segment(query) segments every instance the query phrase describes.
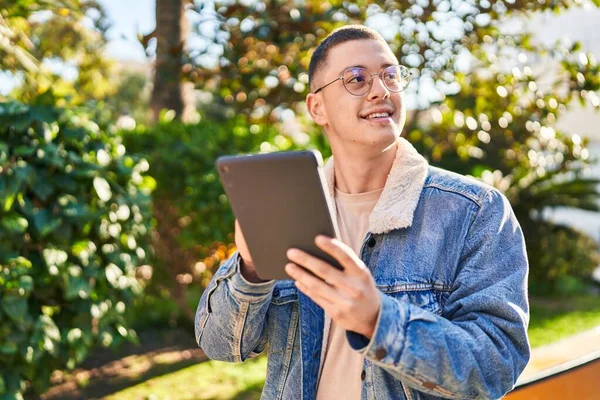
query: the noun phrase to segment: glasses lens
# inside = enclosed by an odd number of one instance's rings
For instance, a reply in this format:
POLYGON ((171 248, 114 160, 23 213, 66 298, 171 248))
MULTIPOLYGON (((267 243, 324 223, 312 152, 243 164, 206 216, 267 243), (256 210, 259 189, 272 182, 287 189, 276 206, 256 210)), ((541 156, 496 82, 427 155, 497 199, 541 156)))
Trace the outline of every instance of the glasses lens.
POLYGON ((387 88, 391 91, 395 92, 399 92, 405 89, 408 85, 410 81, 411 76, 409 71, 407 67, 401 66, 390 66, 383 71, 382 76, 384 82, 387 88))
POLYGON ((344 71, 343 82, 345 87, 351 94, 356 95, 363 95, 368 91, 370 86, 369 82, 371 78, 365 69, 361 68, 349 68, 344 71))

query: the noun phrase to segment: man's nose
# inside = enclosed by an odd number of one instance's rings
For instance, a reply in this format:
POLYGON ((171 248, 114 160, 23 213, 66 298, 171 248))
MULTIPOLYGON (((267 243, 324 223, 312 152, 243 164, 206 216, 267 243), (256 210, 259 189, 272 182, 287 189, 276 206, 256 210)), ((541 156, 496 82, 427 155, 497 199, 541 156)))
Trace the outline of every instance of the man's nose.
POLYGON ((390 96, 390 92, 388 88, 384 85, 383 78, 379 74, 372 76, 372 84, 370 89, 368 93, 368 99, 388 98, 390 96))

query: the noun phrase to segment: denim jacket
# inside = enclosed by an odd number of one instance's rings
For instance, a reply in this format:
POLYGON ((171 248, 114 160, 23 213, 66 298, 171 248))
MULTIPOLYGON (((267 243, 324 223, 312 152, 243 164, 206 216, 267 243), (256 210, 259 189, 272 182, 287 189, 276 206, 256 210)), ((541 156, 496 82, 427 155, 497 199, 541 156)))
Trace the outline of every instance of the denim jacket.
MULTIPOLYGON (((362 399, 497 399, 511 390, 528 361, 530 352, 527 336, 528 316, 527 284, 528 266, 523 235, 509 202, 499 191, 476 180, 430 166, 405 139, 400 137, 395 160, 380 198, 372 212, 360 256, 371 272, 381 295, 381 308, 372 339, 347 331, 347 339, 351 347, 365 356, 362 374, 362 399)), ((248 283, 240 273, 240 258, 237 252, 219 268, 200 300, 195 320, 196 340, 210 359, 240 363, 265 351, 268 355, 267 374, 262 399, 315 399, 329 326, 322 309, 297 290, 292 280, 271 281, 258 284, 248 283)), ((334 181, 334 163, 331 158, 324 168, 330 194, 333 199, 334 181)))

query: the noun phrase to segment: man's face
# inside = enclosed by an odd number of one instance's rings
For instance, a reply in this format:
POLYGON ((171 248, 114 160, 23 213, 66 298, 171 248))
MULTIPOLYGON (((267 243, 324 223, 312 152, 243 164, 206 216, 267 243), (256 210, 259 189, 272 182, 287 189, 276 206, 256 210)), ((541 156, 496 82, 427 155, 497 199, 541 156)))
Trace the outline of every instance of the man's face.
MULTIPOLYGON (((324 127, 330 142, 338 141, 362 144, 388 146, 400 136, 405 120, 405 112, 402 94, 390 92, 384 85, 379 75, 375 75, 369 92, 361 96, 352 95, 346 90, 341 79, 315 94, 308 94, 312 99, 307 98, 307 105, 314 121, 324 127), (390 116, 373 118, 374 113, 388 113, 390 116)), ((378 41, 369 39, 349 41, 338 45, 329 51, 325 65, 317 73, 313 90, 322 86, 339 77, 347 67, 365 67, 370 74, 379 74, 386 66, 398 64, 397 60, 387 45, 378 41)))

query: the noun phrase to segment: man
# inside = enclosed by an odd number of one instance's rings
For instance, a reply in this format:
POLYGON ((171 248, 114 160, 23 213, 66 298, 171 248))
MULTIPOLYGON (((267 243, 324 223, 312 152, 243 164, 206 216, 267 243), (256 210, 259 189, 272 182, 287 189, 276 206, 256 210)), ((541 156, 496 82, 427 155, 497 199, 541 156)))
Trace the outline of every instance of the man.
POLYGON ((219 269, 200 300, 196 320, 197 341, 210 358, 239 363, 266 350, 269 359, 263 399, 370 399, 499 398, 511 390, 530 357, 527 338, 528 312, 526 285, 528 267, 522 231, 505 196, 480 182, 430 166, 401 135, 405 120, 405 107, 402 93, 411 78, 379 34, 362 26, 349 26, 333 32, 315 50, 309 68, 310 92, 305 100, 312 119, 323 128, 334 153, 325 168, 330 194, 335 200, 337 221, 342 241, 318 236, 315 243, 342 263, 342 272, 299 250, 290 248, 286 271, 294 280, 262 281, 257 276, 240 228, 236 223, 236 241, 239 251, 219 269))

